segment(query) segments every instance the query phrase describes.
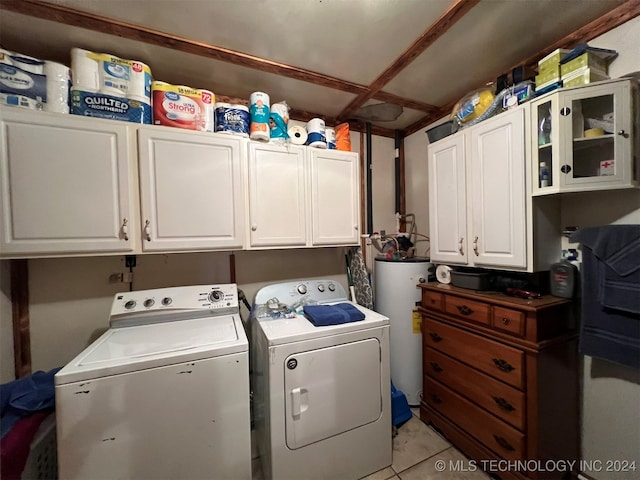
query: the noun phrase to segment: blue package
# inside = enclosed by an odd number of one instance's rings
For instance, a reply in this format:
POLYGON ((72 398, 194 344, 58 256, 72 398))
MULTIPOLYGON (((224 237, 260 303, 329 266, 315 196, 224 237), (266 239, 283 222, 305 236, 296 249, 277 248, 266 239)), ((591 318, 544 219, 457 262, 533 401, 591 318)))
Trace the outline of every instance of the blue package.
POLYGON ((139 101, 126 98, 72 89, 71 94, 71 114, 107 119, 125 121, 142 124, 152 124, 152 110, 151 105, 139 101))

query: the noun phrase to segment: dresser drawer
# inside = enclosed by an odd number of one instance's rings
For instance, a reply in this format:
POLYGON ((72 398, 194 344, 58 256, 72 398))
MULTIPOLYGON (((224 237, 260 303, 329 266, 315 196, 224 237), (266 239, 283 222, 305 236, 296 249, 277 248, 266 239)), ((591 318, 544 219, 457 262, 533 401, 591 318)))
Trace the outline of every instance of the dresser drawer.
POLYGON ((458 328, 447 325, 426 317, 423 323, 424 344, 440 351, 487 374, 522 390, 524 389, 524 371, 525 359, 522 351, 468 332, 458 328))
POLYGON ((425 290, 423 290, 421 301, 421 306, 426 309, 433 310, 437 310, 442 311, 444 308, 444 294, 425 290))
POLYGON ((520 311, 496 306, 493 308, 492 321, 492 325, 495 329, 522 337, 525 335, 525 314, 520 311))
POLYGON ((445 306, 445 310, 447 313, 473 321, 488 325, 490 324, 490 305, 485 303, 454 296, 446 296, 444 300, 445 306))
POLYGON ((447 356, 431 348, 426 348, 423 354, 424 361, 423 368, 424 375, 436 379, 443 384, 520 430, 524 430, 525 424, 525 397, 524 393, 447 356))
POLYGON ((509 460, 516 460, 524 458, 525 450, 525 435, 483 410, 446 387, 431 379, 427 378, 423 397, 426 403, 456 424, 490 449, 502 457, 509 460))

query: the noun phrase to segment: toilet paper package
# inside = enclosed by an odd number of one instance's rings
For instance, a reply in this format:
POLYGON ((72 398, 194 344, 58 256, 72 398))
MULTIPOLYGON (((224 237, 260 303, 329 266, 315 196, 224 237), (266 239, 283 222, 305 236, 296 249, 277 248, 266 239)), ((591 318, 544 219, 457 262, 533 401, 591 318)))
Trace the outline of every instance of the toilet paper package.
POLYGON ((47 61, 0 49, 0 104, 61 113, 69 113, 69 92, 70 72, 68 67, 59 63, 47 61))
POLYGON ((215 103, 215 132, 228 133, 248 137, 250 128, 250 115, 248 107, 241 104, 215 103))
POLYGON ((124 59, 107 53, 98 53, 74 47, 71 51, 71 66, 73 86, 83 91, 115 96, 121 98, 125 97, 134 99, 151 103, 151 89, 152 77, 150 68, 140 61, 124 59))
POLYGON ((193 130, 211 132, 215 132, 215 95, 211 91, 179 85, 173 85, 155 80, 152 85, 153 97, 153 112, 154 124, 193 130))
POLYGON ((152 124, 152 111, 151 104, 129 98, 104 94, 97 92, 84 91, 78 87, 71 87, 71 113, 77 115, 132 122, 142 124, 152 124))

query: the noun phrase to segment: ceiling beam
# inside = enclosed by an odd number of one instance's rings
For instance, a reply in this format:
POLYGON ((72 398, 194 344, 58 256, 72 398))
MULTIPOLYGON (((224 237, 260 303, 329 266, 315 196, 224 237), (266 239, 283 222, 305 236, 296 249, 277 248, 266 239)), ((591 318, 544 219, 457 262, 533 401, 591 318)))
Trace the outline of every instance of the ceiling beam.
POLYGON ((339 114, 338 118, 341 119, 349 118, 370 99, 374 97, 386 84, 396 76, 448 30, 470 10, 479 3, 480 0, 457 0, 454 4, 449 7, 406 51, 399 55, 393 63, 380 75, 371 83, 366 91, 361 93, 339 114))
MULTIPOLYGON (((519 66, 531 67, 537 70, 537 63, 539 59, 543 58, 549 53, 559 48, 573 48, 580 44, 585 43, 615 28, 640 15, 640 0, 629 0, 568 35, 524 59, 516 65, 496 73, 493 78, 487 81, 494 81, 502 73, 510 71, 519 66)), ((427 115, 402 131, 404 136, 410 135, 451 113, 456 102, 452 102, 427 115)), ((479 89, 488 82, 478 83, 479 89)), ((461 91, 460 97, 466 93, 461 91)))

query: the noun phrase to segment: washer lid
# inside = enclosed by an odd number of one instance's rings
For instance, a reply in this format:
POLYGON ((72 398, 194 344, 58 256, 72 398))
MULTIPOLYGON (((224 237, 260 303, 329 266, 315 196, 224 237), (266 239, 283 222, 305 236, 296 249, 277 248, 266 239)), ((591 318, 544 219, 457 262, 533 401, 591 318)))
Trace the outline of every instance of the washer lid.
POLYGON ((231 316, 211 316, 203 318, 117 328, 111 328, 58 372, 55 377, 55 385, 162 366, 248 351, 248 342, 239 316, 231 316))

